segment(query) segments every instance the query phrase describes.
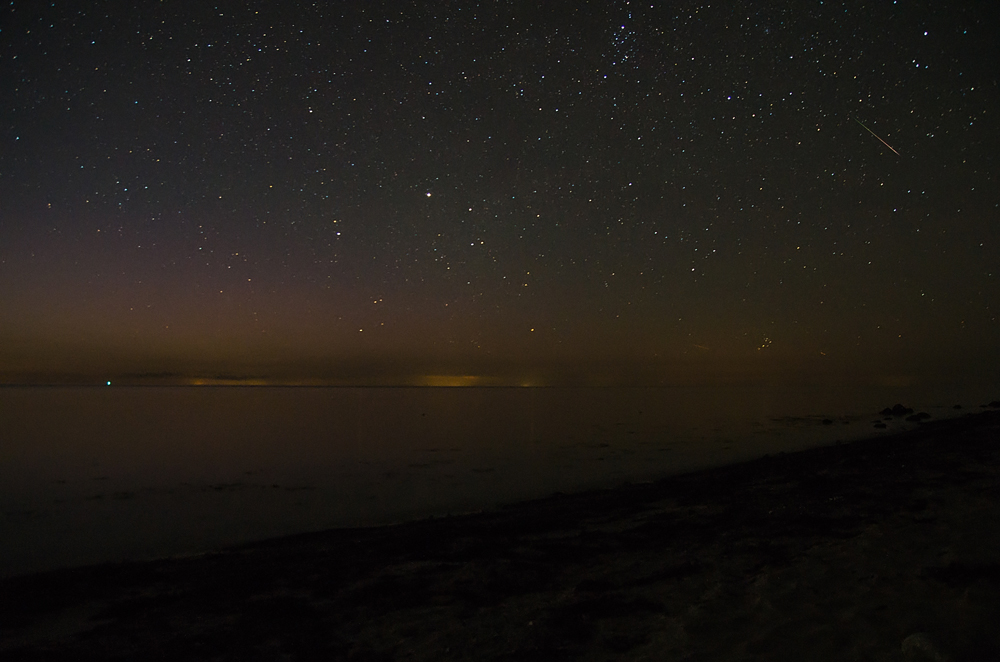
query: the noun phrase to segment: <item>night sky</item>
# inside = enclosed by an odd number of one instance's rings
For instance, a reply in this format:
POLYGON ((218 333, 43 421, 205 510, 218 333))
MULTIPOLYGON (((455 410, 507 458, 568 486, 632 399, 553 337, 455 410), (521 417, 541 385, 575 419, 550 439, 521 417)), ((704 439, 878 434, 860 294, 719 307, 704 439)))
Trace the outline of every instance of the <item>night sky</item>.
POLYGON ((479 383, 663 383, 757 379, 884 381, 990 375, 1000 366, 1000 187, 998 183, 1000 22, 994 2, 831 1, 694 3, 617 1, 407 2, 14 2, 0 8, 0 380, 169 379, 168 375, 328 380, 332 383, 420 383, 419 375, 485 375, 479 383))

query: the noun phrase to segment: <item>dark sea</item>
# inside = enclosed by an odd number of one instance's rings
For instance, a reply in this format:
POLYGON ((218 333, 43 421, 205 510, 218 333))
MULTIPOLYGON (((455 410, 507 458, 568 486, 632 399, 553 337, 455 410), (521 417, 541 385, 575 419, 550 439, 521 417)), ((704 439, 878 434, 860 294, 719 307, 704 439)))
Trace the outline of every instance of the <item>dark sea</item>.
POLYGON ((976 411, 996 395, 989 388, 865 387, 488 388, 202 387, 110 387, 0 387, 0 576, 92 563, 195 554, 236 543, 334 527, 365 526, 475 511, 563 492, 612 487, 761 456, 894 432, 919 424, 898 416, 883 420, 878 411, 899 401, 936 419, 976 411))

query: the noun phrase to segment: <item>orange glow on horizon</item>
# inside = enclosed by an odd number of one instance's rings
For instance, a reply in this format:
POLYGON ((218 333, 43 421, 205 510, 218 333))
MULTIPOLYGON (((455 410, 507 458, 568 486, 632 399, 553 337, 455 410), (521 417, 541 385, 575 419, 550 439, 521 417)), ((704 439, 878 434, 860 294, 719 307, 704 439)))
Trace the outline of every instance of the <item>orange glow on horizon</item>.
POLYGON ((263 379, 236 379, 214 378, 190 378, 186 383, 191 386, 263 386, 276 385, 271 381, 263 379))
POLYGON ((418 382, 418 385, 438 387, 464 387, 480 385, 484 382, 481 376, 475 375, 427 375, 421 377, 418 382))

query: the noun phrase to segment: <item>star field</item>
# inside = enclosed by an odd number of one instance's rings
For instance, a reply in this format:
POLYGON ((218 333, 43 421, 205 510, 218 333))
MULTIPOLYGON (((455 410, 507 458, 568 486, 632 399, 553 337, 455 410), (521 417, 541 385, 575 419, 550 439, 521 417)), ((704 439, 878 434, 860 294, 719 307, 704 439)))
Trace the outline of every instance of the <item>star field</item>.
POLYGON ((671 2, 221 3, 186 6, 146 1, 93 4, 11 2, 0 10, 0 352, 3 374, 206 371, 352 378, 426 371, 532 373, 572 382, 596 374, 657 384, 693 374, 899 375, 996 367, 1000 342, 1000 210, 996 11, 989 2, 820 2, 685 4, 671 2))

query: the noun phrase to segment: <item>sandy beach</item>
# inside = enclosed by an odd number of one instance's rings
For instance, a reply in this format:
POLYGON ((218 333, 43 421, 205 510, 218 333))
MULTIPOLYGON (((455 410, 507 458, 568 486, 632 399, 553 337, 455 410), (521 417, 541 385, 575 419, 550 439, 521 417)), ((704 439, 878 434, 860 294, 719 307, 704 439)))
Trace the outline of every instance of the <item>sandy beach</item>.
POLYGON ((823 660, 988 660, 1000 655, 1000 411, 986 410, 896 435, 768 457, 641 485, 546 498, 473 515, 440 518, 386 527, 343 529, 255 543, 194 557, 68 569, 0 581, 0 649, 4 659, 371 660, 684 660, 800 659, 823 660))

